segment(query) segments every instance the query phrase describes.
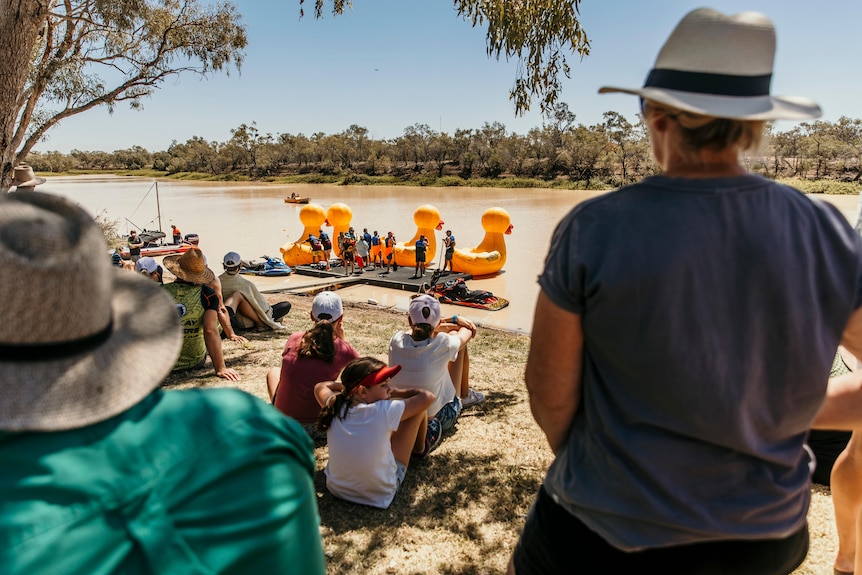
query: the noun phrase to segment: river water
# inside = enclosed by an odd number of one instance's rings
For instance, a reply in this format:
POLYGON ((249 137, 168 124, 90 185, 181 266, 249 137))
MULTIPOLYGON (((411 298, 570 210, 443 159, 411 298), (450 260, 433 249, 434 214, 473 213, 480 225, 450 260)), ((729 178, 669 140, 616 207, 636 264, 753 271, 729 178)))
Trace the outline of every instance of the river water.
MULTIPOLYGON (((285 185, 162 180, 158 184, 161 226, 169 235, 172 223, 185 234, 196 233, 211 268, 220 275, 223 254, 236 250, 246 261, 265 255, 280 256, 279 246, 299 238, 304 228, 298 217, 302 205, 286 204, 282 199, 294 192, 325 208, 340 201, 351 207, 353 228, 379 231, 381 236, 392 230, 401 242, 411 239, 416 231, 412 213, 422 204, 430 204, 439 209, 445 229, 452 229, 460 248, 477 247, 484 235, 480 220, 485 209, 502 206, 510 215, 514 231, 506 236, 507 262, 498 276, 468 280, 469 288, 487 290, 510 301, 510 306, 494 312, 444 304, 444 314, 456 313, 468 316, 481 325, 525 333, 531 332, 533 310, 538 293, 537 281, 555 224, 574 206, 599 192, 534 189, 381 186, 285 185)), ((79 176, 67 178, 51 178, 38 190, 67 196, 95 215, 102 213, 120 222, 119 229, 124 233, 134 228, 159 229, 158 213, 153 180, 144 178, 79 176)), ((365 286, 343 288, 339 292, 346 301, 376 301, 378 305, 406 310, 410 292, 365 286)), ((320 281, 293 273, 287 277, 248 277, 263 290, 297 289, 320 281)), ((858 198, 854 196, 821 196, 837 205, 849 220, 855 221, 858 198)), ((439 259, 442 231, 436 237, 439 259)))

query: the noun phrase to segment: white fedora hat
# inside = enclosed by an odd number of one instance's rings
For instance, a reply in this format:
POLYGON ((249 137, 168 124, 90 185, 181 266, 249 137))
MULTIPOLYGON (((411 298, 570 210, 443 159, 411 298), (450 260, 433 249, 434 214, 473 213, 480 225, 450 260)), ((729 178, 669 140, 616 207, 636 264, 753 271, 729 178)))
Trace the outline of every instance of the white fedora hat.
POLYGON ((108 249, 102 232, 88 213, 68 200, 47 194, 27 191, 0 196, 0 276, 7 319, 0 323, 0 431, 50 431, 77 428, 108 419, 134 406, 158 387, 171 369, 180 351, 182 335, 172 299, 158 284, 140 274, 130 274, 112 266, 108 258, 100 256, 108 249))
POLYGON ((700 8, 689 13, 680 21, 663 46, 642 88, 601 87, 599 93, 621 92, 637 95, 683 111, 722 118, 745 120, 808 119, 821 117, 821 108, 812 100, 800 97, 770 96, 770 90, 776 41, 773 24, 765 15, 754 12, 726 15, 707 8, 700 8))

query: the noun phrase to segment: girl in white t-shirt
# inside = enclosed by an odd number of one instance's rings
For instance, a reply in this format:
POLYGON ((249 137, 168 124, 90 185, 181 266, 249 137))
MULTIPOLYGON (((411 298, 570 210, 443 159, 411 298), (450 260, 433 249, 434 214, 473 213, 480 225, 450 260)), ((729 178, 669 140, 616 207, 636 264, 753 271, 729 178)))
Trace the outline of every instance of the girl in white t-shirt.
POLYGON ((398 389, 390 385, 390 379, 401 370, 401 365, 389 366, 373 357, 363 357, 350 361, 341 372, 341 381, 320 382, 315 387, 315 397, 322 408, 318 422, 318 430, 327 433, 329 459, 325 471, 327 488, 333 495, 351 502, 384 508, 390 505, 406 473, 411 453, 424 451, 427 421, 426 410, 434 400, 433 393, 420 389, 398 389))

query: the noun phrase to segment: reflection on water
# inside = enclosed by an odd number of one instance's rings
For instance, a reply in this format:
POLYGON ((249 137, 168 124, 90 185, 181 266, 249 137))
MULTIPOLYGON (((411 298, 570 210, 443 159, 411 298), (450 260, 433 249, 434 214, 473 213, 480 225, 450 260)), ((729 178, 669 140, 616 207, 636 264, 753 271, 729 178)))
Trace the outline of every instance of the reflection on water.
MULTIPOLYGON (((494 312, 444 305, 444 313, 466 314, 481 325, 529 333, 532 325, 532 314, 538 291, 536 279, 541 270, 552 232, 558 221, 576 204, 599 193, 595 192, 538 189, 446 188, 386 186, 286 185, 208 182, 163 181, 159 183, 162 228, 169 231, 173 223, 184 233, 199 233, 201 248, 208 257, 210 266, 217 274, 222 272, 222 256, 229 251, 238 251, 245 260, 267 255, 280 256, 279 246, 298 238, 304 229, 297 215, 302 206, 283 203, 283 198, 293 192, 311 197, 311 201, 326 208, 336 202, 346 203, 353 211, 352 225, 359 231, 366 227, 383 235, 392 230, 401 241, 411 240, 416 230, 412 214, 419 205, 431 204, 438 208, 445 223, 444 229, 451 229, 462 249, 479 245, 484 235, 480 221, 482 213, 488 208, 498 206, 508 210, 514 229, 507 237, 507 262, 503 272, 494 277, 469 280, 469 288, 487 290, 510 301, 510 307, 494 312)), ((119 220, 121 231, 126 232, 134 227, 158 228, 156 201, 150 178, 76 177, 72 178, 51 178, 39 190, 68 196, 96 215, 103 212, 110 218, 119 220)), ((341 289, 342 296, 349 301, 377 300, 379 306, 406 309, 410 293, 367 286, 358 286, 341 289)), ((295 274, 288 277, 250 277, 263 291, 318 285, 320 280, 295 274)), ((823 196, 826 200, 835 203, 849 219, 855 220, 858 198, 854 196, 823 196)), ((443 232, 438 232, 435 242, 442 242, 443 232)))

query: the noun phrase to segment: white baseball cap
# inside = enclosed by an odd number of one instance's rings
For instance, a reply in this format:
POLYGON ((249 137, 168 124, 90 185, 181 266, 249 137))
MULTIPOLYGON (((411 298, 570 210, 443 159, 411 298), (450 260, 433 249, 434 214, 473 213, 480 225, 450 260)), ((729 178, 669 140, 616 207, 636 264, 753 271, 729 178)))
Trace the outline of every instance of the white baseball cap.
POLYGON ((240 255, 236 252, 228 252, 223 259, 223 265, 228 268, 240 267, 241 263, 241 259, 240 255))
POLYGON ((340 318, 343 314, 343 307, 341 298, 337 293, 330 291, 323 291, 315 296, 312 306, 312 316, 315 321, 326 319, 333 322, 340 318))
POLYGON ((424 324, 429 324, 434 328, 440 323, 441 313, 440 305, 437 299, 429 295, 420 295, 410 301, 408 313, 413 325, 424 324))

